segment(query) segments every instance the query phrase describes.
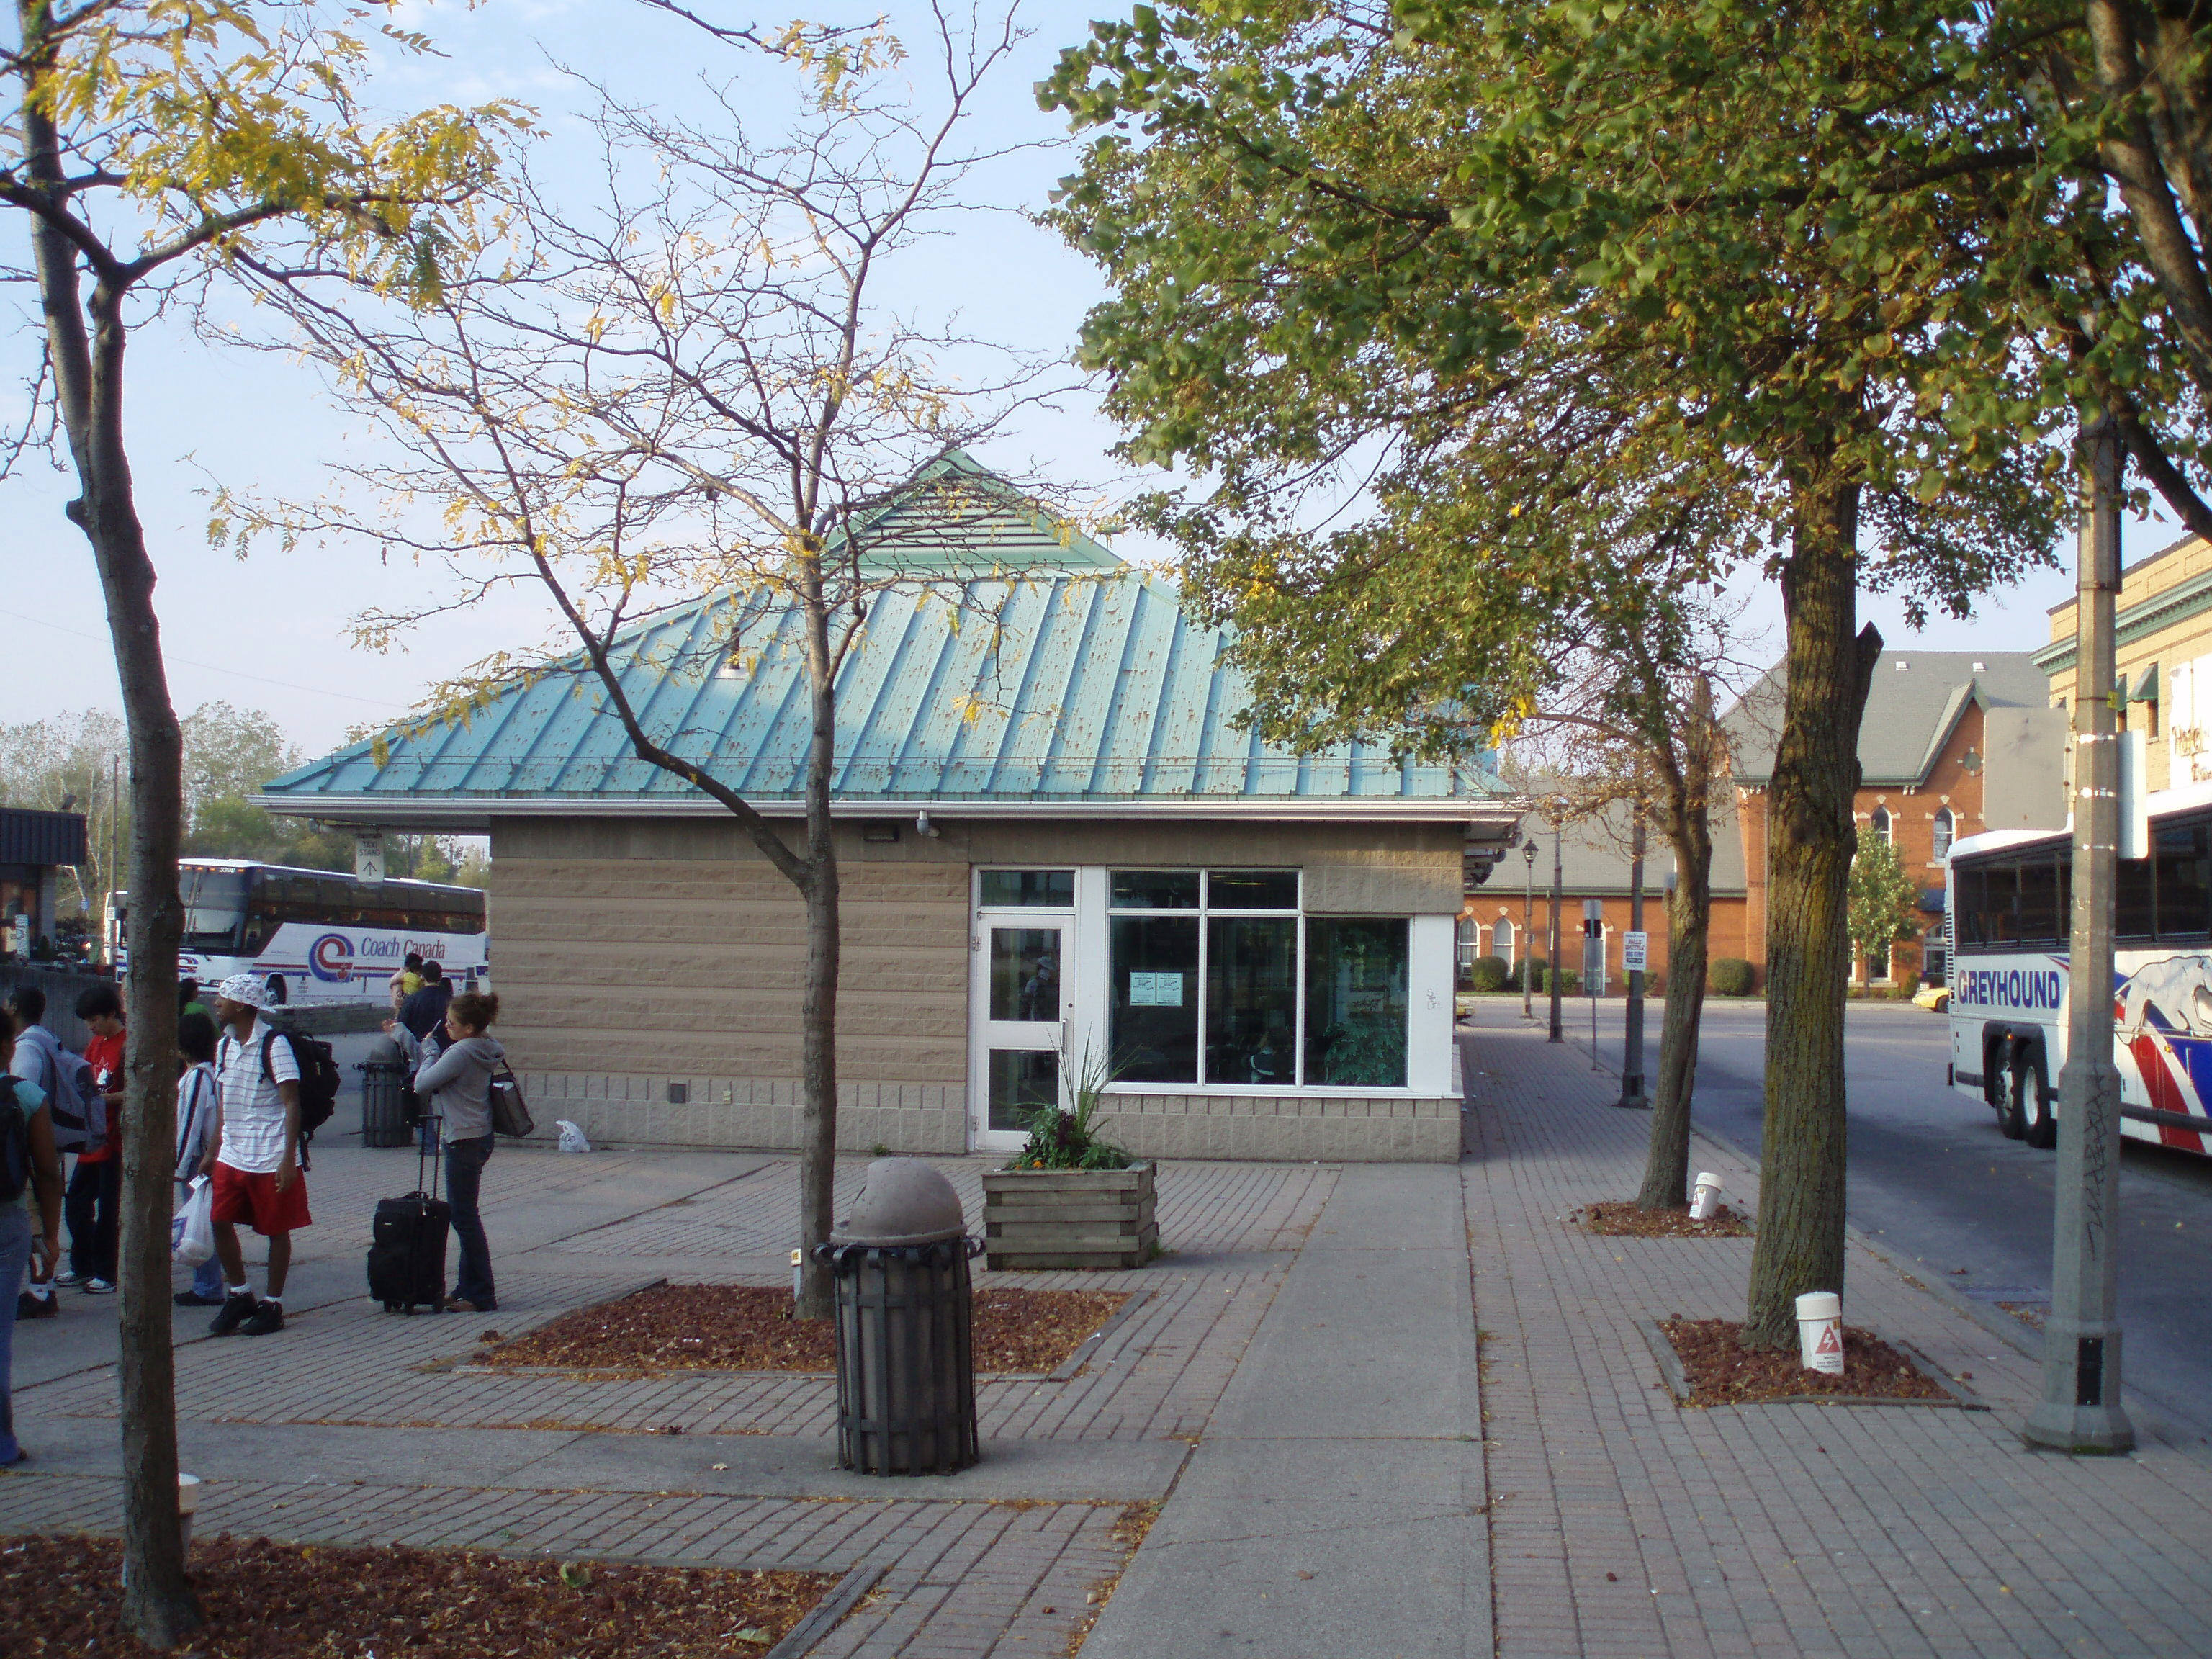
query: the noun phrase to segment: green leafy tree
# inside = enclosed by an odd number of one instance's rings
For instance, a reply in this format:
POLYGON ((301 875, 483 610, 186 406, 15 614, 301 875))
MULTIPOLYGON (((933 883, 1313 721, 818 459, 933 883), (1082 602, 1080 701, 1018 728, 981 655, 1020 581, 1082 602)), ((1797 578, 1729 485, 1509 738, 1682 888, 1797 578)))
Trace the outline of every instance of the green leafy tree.
POLYGON ((466 204, 491 166, 491 137, 518 119, 513 109, 439 107, 380 124, 357 96, 373 44, 419 54, 428 41, 379 21, 380 5, 322 5, 312 0, 15 0, 14 40, 0 44, 0 65, 16 94, 0 129, 0 205, 27 235, 40 308, 32 425, 0 457, 18 457, 41 421, 67 458, 80 492, 65 511, 85 536, 100 576, 125 716, 132 807, 126 885, 132 890, 120 1310, 126 1630, 155 1648, 169 1649, 202 1622, 184 1572, 174 1497, 176 1459, 167 1255, 176 953, 182 919, 175 870, 183 828, 182 736, 168 690, 153 597, 155 571, 137 506, 124 421, 127 350, 135 330, 177 316, 250 251, 283 246, 354 270, 388 291, 424 296, 435 290, 445 252, 472 239, 466 204))
MULTIPOLYGON (((1106 269, 1114 293, 1085 323, 1083 361, 1103 371, 1133 459, 1180 464, 1207 478, 1206 499, 1165 520, 1184 532, 1194 587, 1243 616, 1298 600, 1296 583, 1235 585, 1244 550, 1272 547, 1292 571, 1322 514, 1422 526, 1474 565, 1521 558, 1511 544, 1454 533, 1499 501, 1566 518, 1522 556, 1522 634, 1534 653, 1557 648, 1561 600, 1624 509, 1662 516, 1667 497, 1737 519, 1740 535, 1712 544, 1711 577, 1762 568, 1782 590, 1787 690, 1771 790, 1766 1162, 1745 1339, 1765 1346, 1793 1341, 1795 1294, 1842 1284, 1844 1240, 1843 1012, 1856 734, 1880 636, 1856 622, 1862 586, 1953 611, 2046 555, 2063 501, 2063 464, 2036 441, 2069 414, 2071 384, 2023 344, 2022 270, 2066 240, 2021 234, 2096 211, 2036 167, 2029 115, 1981 69, 1992 41, 1958 4, 1760 9, 1699 0, 1650 5, 1273 3, 1142 8, 1066 56, 1042 95, 1097 133, 1061 200, 1062 225, 1106 269)), ((1375 639, 1351 628, 1339 651, 1382 654, 1370 683, 1419 659, 1421 630, 1453 627, 1456 583, 1404 591, 1399 625, 1375 639)))
POLYGON ((1870 964, 1887 963, 1891 945, 1914 934, 1912 914, 1919 892, 1892 842, 1880 836, 1862 835, 1851 867, 1848 891, 1849 932, 1855 960, 1870 964))

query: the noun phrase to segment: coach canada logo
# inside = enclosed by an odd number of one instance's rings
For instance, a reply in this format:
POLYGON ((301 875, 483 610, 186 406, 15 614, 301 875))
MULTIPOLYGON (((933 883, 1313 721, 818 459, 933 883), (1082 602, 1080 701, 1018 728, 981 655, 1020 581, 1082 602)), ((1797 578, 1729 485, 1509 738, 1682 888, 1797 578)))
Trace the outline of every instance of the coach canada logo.
POLYGON ((307 957, 309 971, 318 979, 327 982, 343 983, 349 981, 353 974, 354 944, 350 939, 341 933, 331 933, 317 937, 309 948, 307 957))

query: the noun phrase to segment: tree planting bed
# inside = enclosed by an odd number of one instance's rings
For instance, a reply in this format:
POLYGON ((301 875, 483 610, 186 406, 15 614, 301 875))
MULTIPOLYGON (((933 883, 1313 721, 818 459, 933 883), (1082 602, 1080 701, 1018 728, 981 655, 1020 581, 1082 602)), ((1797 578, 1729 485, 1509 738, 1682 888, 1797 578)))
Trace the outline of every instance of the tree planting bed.
POLYGON ((1844 1328, 1844 1370, 1840 1375, 1805 1370, 1794 1344, 1785 1350, 1745 1350, 1738 1341, 1741 1325, 1736 1321, 1674 1319, 1650 1322, 1648 1328, 1670 1390, 1680 1405, 1696 1407, 1793 1403, 1917 1405, 1987 1409, 1987 1406, 1915 1351, 1849 1325, 1844 1328))
POLYGON ((1723 1203, 1717 1206, 1712 1215, 1702 1220, 1692 1218, 1686 1206, 1648 1211, 1632 1201, 1601 1201, 1584 1206, 1573 1215, 1586 1231, 1601 1236, 1650 1237, 1742 1237, 1753 1235, 1750 1219, 1723 1203))
MULTIPOLYGON (((509 1340, 488 1331, 470 1366, 641 1373, 689 1370, 835 1372, 835 1322, 794 1320, 787 1287, 721 1285, 662 1285, 565 1314, 509 1340)), ((1127 1292, 993 1288, 975 1294, 972 1341, 975 1368, 980 1373, 1053 1373, 1130 1299, 1127 1292)))
MULTIPOLYGON (((788 1571, 696 1569, 516 1559, 474 1551, 283 1544, 225 1534, 194 1541, 188 1573, 208 1624, 185 1647, 202 1659, 726 1659, 731 1656, 769 1656, 838 1583, 835 1575, 788 1571)), ((153 1652, 120 1631, 119 1541, 109 1538, 20 1536, 0 1539, 0 1654, 122 1659, 153 1652)))

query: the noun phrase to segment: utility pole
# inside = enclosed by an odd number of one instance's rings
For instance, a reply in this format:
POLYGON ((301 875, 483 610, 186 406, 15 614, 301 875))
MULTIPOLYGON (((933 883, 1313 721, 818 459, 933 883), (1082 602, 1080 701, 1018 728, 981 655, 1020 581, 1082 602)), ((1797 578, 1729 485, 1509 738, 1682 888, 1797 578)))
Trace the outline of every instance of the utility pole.
POLYGON ((2120 583, 2121 453, 2115 425, 2101 414, 2080 433, 2085 500, 2078 550, 2075 681, 2073 702, 2074 787, 2068 1056, 2060 1079, 2052 1310, 2045 1326, 2042 1400, 2026 1420, 2022 1433, 2032 1443, 2074 1452, 2116 1453, 2133 1448, 2136 1434, 2122 1407, 2122 1334, 2117 1310, 2120 1078, 2115 1063, 2112 1010, 2118 768, 2115 702, 2115 607, 2120 583))
MULTIPOLYGON (((1620 1097, 1613 1104, 1626 1109, 1648 1109, 1650 1103, 1645 1089, 1644 1072, 1644 1044, 1645 971, 1640 967, 1627 969, 1624 1054, 1620 1097)), ((1630 933, 1645 939, 1644 866, 1646 847, 1646 818, 1640 801, 1635 805, 1632 821, 1630 880, 1630 933)))
POLYGON ((1563 830, 1554 818, 1554 866, 1549 908, 1549 948, 1547 975, 1549 985, 1549 1012, 1548 1042, 1555 1043, 1564 1042, 1562 1019, 1562 994, 1560 978, 1560 926, 1563 896, 1563 830))
POLYGON ((1533 1021, 1532 988, 1533 959, 1533 870, 1539 851, 1536 839, 1532 832, 1528 837, 1522 850, 1526 869, 1526 887, 1524 894, 1524 921, 1520 938, 1522 975, 1523 981, 1523 1020, 1533 1021))

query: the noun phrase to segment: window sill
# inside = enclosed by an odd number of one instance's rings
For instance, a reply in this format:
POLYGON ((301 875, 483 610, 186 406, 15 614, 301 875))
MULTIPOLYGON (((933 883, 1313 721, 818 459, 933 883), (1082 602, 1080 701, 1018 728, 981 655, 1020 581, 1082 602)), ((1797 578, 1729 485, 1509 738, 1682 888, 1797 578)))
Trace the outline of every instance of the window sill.
POLYGON ((1449 1096, 1450 1090, 1427 1091, 1404 1086, 1328 1085, 1285 1084, 1276 1085, 1230 1085, 1165 1082, 1158 1083, 1116 1083, 1101 1091, 1109 1097, 1120 1096, 1171 1095, 1230 1098, 1272 1098, 1287 1096, 1320 1099, 1339 1098, 1345 1099, 1390 1098, 1423 1099, 1449 1096))

